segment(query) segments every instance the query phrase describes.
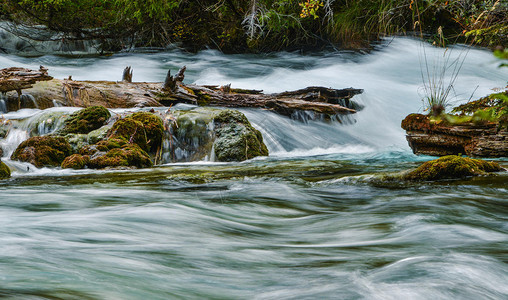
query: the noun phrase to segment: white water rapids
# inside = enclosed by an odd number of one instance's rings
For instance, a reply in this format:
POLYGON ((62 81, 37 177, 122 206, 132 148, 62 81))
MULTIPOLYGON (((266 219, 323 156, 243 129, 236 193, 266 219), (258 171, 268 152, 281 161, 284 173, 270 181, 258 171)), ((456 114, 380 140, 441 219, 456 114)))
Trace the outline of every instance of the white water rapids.
MULTIPOLYGON (((234 87, 262 89, 266 92, 294 90, 314 85, 337 88, 351 87, 364 89, 364 93, 353 98, 366 107, 345 122, 297 121, 264 110, 242 109, 254 126, 260 130, 270 151, 270 156, 239 163, 202 162, 169 164, 148 169, 123 171, 67 170, 48 168, 26 170, 27 166, 9 161, 6 156, 28 135, 29 128, 47 133, 55 123, 29 127, 45 112, 35 109, 3 114, 6 119, 25 119, 24 125, 9 134, 0 144, 4 150, 3 160, 16 168, 11 179, 0 182, 0 296, 9 299, 391 299, 508 299, 508 205, 508 172, 465 180, 415 184, 376 184, 368 180, 374 175, 407 170, 430 158, 412 155, 399 122, 409 113, 423 111, 421 74, 422 44, 416 40, 400 37, 385 40, 370 53, 327 51, 307 54, 279 53, 256 55, 226 55, 210 50, 194 54, 173 50, 162 53, 122 53, 107 57, 66 57, 47 55, 31 58, 0 54, 0 68, 16 66, 37 69, 43 64, 53 77, 80 80, 120 80, 124 67, 133 66, 135 81, 162 81, 169 68, 175 71, 186 64, 186 81, 201 84, 230 84, 234 87)), ((497 68, 502 63, 485 49, 470 49, 454 85, 453 104, 479 98, 507 85, 508 68, 497 68)), ((444 50, 424 45, 430 66, 441 58, 444 50)), ((466 49, 460 45, 447 51, 455 58, 466 49)), ((76 108, 52 108, 51 111, 72 112, 76 108)))

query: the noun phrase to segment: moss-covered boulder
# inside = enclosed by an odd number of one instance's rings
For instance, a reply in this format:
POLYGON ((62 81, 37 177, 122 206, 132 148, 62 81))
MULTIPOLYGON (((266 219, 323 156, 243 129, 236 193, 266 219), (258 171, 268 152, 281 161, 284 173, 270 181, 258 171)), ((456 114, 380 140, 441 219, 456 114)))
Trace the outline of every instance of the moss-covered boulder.
POLYGON ((10 177, 11 175, 10 169, 9 168, 6 164, 1 161, 0 162, 0 179, 5 179, 10 177))
POLYGON ((138 121, 142 123, 145 129, 148 147, 148 152, 155 153, 162 146, 162 142, 164 129, 163 123, 161 118, 154 114, 149 112, 136 112, 128 117, 132 119, 138 121))
POLYGON ((140 168, 151 167, 153 164, 148 154, 137 145, 135 144, 127 144, 121 148, 115 148, 109 151, 105 154, 91 159, 88 165, 91 168, 99 169, 111 167, 111 168, 124 167, 133 167, 140 168))
POLYGON ((97 129, 103 126, 111 116, 110 112, 106 108, 102 106, 92 106, 87 108, 86 108, 72 114, 65 122, 64 128, 62 129, 62 133, 88 134, 89 132, 97 129))
POLYGON ((98 151, 102 151, 106 152, 113 149, 120 148, 127 145, 128 143, 125 139, 113 138, 108 138, 110 139, 103 140, 95 144, 95 146, 98 151))
POLYGON ((115 122, 111 129, 109 130, 108 135, 108 139, 122 139, 132 144, 136 144, 142 149, 148 151, 147 136, 143 123, 139 121, 133 119, 129 117, 126 117, 115 122))
POLYGON ((21 143, 11 156, 11 160, 17 160, 31 163, 37 167, 50 166, 56 167, 61 165, 61 164, 66 157, 72 154, 72 149, 69 143, 63 137, 57 136, 41 136, 37 137, 32 137, 21 143))
POLYGON ((445 156, 438 159, 426 162, 416 169, 403 175, 403 179, 413 181, 429 181, 445 179, 463 178, 473 176, 483 175, 489 172, 494 172, 502 170, 498 163, 452 155, 448 156, 445 156))
POLYGON ((62 168, 82 169, 86 167, 86 166, 90 160, 89 156, 85 155, 85 156, 78 154, 74 154, 70 156, 69 156, 62 162, 61 167, 62 168))
POLYGON ((88 138, 86 134, 66 134, 64 137, 70 145, 73 153, 77 153, 81 149, 84 147, 89 145, 88 140, 88 138))
POLYGON ((241 161, 253 158, 259 156, 268 156, 268 150, 263 141, 261 133, 252 126, 245 116, 239 111, 227 109, 220 112, 214 118, 216 138, 214 144, 215 154, 218 161, 241 161))

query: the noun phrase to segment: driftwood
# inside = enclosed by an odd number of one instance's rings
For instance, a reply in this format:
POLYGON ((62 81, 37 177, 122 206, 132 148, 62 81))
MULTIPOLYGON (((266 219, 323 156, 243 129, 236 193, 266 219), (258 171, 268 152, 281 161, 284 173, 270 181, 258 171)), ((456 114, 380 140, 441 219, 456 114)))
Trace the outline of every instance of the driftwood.
POLYGON ((131 66, 127 66, 124 70, 123 72, 122 81, 131 83, 132 82, 132 78, 133 72, 131 66))
MULTIPOLYGON (((132 71, 129 67, 124 70, 123 82, 101 81, 74 81, 70 78, 62 80, 54 79, 47 75, 47 70, 41 67, 40 71, 22 71, 27 76, 26 80, 17 79, 3 85, 12 87, 1 91, 19 91, 24 88, 24 93, 33 96, 34 104, 41 109, 51 107, 56 105, 85 107, 93 105, 102 105, 109 108, 120 108, 154 106, 169 106, 179 103, 186 103, 204 106, 241 107, 250 107, 268 109, 284 115, 291 115, 298 111, 309 111, 326 115, 349 114, 355 113, 361 106, 351 101, 352 97, 363 92, 363 90, 350 88, 340 90, 321 87, 309 87, 300 90, 273 94, 263 94, 261 90, 237 89, 227 85, 221 87, 206 85, 183 84, 185 66, 173 77, 169 72, 164 83, 129 82, 132 78, 132 71), (38 80, 50 80, 42 82, 34 82, 38 80)), ((11 94, 7 99, 14 99, 15 95, 11 94)), ((7 106, 11 110, 15 110, 12 104, 7 106)), ((24 107, 29 107, 30 103, 23 103, 24 107)), ((2 82, 9 81, 7 77, 2 82)), ((0 71, 6 72, 6 69, 0 71)))

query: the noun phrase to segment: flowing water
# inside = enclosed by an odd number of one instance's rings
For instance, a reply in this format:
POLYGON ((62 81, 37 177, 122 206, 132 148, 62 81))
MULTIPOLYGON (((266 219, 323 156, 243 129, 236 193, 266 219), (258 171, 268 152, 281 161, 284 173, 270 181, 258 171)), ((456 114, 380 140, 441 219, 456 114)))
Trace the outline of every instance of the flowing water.
MULTIPOLYGON (((420 65, 422 46, 418 41, 402 38, 383 41, 372 53, 329 51, 308 54, 282 53, 263 55, 224 55, 211 50, 190 54, 175 50, 162 53, 124 53, 111 56, 73 58, 47 55, 31 58, 8 55, 0 56, 0 68, 15 66, 36 68, 44 64, 56 78, 120 80, 123 68, 128 65, 134 67, 134 81, 162 81, 168 68, 175 70, 187 64, 186 82, 202 84, 221 84, 232 83, 233 87, 262 89, 266 92, 277 92, 318 85, 336 88, 353 87, 366 90, 356 100, 366 106, 364 110, 342 122, 309 121, 301 122, 260 110, 242 110, 261 132, 270 151, 270 156, 239 163, 193 162, 164 164, 150 169, 123 171, 41 169, 8 160, 9 153, 34 130, 46 134, 59 126, 57 116, 44 124, 40 118, 46 112, 31 108, 3 115, 13 123, 20 122, 0 143, 4 151, 3 161, 14 169, 12 179, 0 181, 0 296, 9 299, 170 299, 177 298, 262 299, 506 299, 508 295, 508 172, 466 180, 411 184, 395 183, 389 185, 373 180, 376 175, 409 169, 433 157, 412 155, 399 124, 407 113, 422 111, 420 65)), ((478 98, 506 85, 508 71, 487 50, 471 49, 454 87, 456 96, 453 101, 464 102, 471 96, 478 98)), ((442 50, 426 47, 430 63, 442 55, 442 50)), ((71 113, 74 108, 53 108, 48 111, 54 115, 71 113)), ((452 56, 460 54, 466 48, 454 47, 452 56)), ((502 165, 508 168, 508 160, 499 159, 502 165)))

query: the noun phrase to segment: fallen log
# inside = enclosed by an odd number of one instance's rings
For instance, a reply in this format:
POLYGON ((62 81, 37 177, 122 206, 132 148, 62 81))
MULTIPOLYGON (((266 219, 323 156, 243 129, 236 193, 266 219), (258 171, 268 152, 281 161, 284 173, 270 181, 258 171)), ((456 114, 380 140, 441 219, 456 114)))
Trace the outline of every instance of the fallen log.
MULTIPOLYGON (((132 78, 132 70, 126 67, 122 82, 108 81, 75 81, 70 78, 64 80, 52 79, 45 72, 34 80, 46 80, 42 82, 31 81, 33 71, 27 72, 27 78, 24 84, 5 83, 5 86, 17 87, 15 89, 9 88, 6 92, 14 90, 29 94, 35 100, 22 103, 23 107, 35 106, 42 109, 58 105, 63 106, 71 106, 86 107, 94 105, 100 105, 111 108, 147 107, 170 106, 180 103, 185 103, 203 106, 218 106, 235 108, 246 107, 261 108, 275 111, 280 114, 289 116, 298 111, 309 111, 329 116, 341 114, 352 114, 363 107, 351 100, 352 97, 363 92, 363 90, 350 88, 344 89, 336 89, 320 87, 308 87, 301 90, 270 94, 264 94, 259 90, 234 89, 229 85, 219 87, 207 85, 203 86, 183 83, 185 66, 173 77, 169 71, 164 83, 129 82, 132 78)), ((16 110, 10 100, 14 100, 16 95, 12 94, 7 97, 9 110, 16 110)), ((18 102, 20 92, 17 96, 18 102)))
POLYGON ((47 72, 49 70, 41 65, 39 71, 22 68, 14 67, 2 69, 0 71, 0 91, 3 95, 10 91, 16 91, 17 95, 17 108, 20 109, 21 107, 21 97, 23 89, 31 88, 37 81, 45 81, 53 79, 53 77, 49 76, 47 72))

